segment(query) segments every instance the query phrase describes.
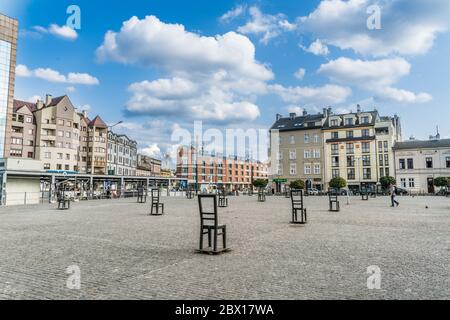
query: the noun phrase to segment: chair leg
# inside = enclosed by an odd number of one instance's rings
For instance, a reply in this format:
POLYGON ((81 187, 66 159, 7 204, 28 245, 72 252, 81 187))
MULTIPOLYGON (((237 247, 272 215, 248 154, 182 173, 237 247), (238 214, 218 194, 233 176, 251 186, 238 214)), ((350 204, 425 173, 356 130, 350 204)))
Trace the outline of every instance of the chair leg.
POLYGON ((200 233, 200 250, 203 250, 203 239, 204 235, 203 232, 203 228, 201 228, 200 233))
POLYGON ((226 245, 227 240, 226 235, 226 225, 223 230, 223 248, 226 249, 227 247, 227 243, 226 245))
POLYGON ((212 230, 210 229, 208 229, 208 244, 209 246, 207 247, 211 248, 212 246, 212 230))
POLYGON ((214 229, 214 252, 217 252, 217 248, 218 234, 217 229, 214 229))

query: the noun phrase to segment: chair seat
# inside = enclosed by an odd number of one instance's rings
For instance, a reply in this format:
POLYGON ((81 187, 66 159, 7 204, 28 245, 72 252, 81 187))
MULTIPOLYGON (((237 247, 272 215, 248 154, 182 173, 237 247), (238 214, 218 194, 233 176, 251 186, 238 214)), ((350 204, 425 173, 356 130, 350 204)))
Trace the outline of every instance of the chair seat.
MULTIPOLYGON (((203 228, 204 229, 212 229, 212 230, 216 228, 215 226, 204 225, 203 228)), ((226 225, 219 225, 218 224, 217 229, 225 229, 226 227, 226 225)))

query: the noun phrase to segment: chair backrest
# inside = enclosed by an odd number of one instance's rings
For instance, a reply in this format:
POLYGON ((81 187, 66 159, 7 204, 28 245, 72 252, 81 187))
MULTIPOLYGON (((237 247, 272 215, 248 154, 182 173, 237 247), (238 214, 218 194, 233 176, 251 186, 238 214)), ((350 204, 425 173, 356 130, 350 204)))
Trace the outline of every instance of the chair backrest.
POLYGON ((332 202, 337 202, 338 200, 338 194, 337 190, 331 189, 329 192, 329 200, 332 202))
POLYGON ((201 225, 212 225, 217 226, 218 224, 218 218, 217 199, 216 195, 199 195, 198 197, 199 207, 199 211, 200 215, 201 225))
POLYGON ((158 189, 153 189, 151 190, 152 198, 152 203, 159 203, 160 195, 160 190, 158 189))
POLYGON ((291 196, 292 206, 293 209, 303 209, 303 190, 291 190, 290 192, 291 196))

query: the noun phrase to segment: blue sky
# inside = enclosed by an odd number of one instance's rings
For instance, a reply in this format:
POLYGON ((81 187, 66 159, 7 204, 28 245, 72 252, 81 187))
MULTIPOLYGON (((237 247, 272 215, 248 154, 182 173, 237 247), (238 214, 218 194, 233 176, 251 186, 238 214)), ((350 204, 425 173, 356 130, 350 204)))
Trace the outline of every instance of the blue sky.
POLYGON ((340 112, 355 110, 358 102, 366 109, 376 108, 384 115, 399 114, 402 118, 405 137, 426 138, 439 125, 442 136, 450 136, 449 84, 450 80, 450 36, 448 30, 450 18, 450 3, 445 0, 412 0, 250 1, 141 1, 135 0, 107 2, 103 1, 1 0, 0 11, 19 20, 20 28, 18 59, 19 68, 16 83, 16 98, 28 100, 50 93, 55 96, 68 94, 77 108, 88 109, 91 116, 99 114, 109 123, 124 121, 117 129, 137 139, 144 152, 155 155, 171 150, 170 134, 177 128, 191 129, 194 120, 202 120, 206 127, 223 128, 269 128, 277 113, 286 114, 291 111, 317 112, 329 105, 340 112), (65 26, 68 15, 65 9, 74 4, 81 8, 81 29, 75 31, 65 26), (369 30, 367 26, 367 8, 374 4, 380 8, 381 29, 369 30))

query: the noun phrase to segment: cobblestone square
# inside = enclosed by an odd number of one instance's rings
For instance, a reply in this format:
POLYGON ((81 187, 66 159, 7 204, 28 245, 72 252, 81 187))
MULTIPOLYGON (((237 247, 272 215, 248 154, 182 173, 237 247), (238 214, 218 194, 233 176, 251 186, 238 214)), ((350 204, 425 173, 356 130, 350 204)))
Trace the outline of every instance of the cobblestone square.
POLYGON ((328 197, 306 197, 309 223, 305 226, 290 225, 290 200, 280 197, 268 197, 266 203, 257 203, 257 197, 242 196, 230 198, 230 206, 220 210, 221 222, 227 224, 230 253, 214 256, 197 254, 199 231, 198 202, 182 198, 162 198, 166 206, 166 215, 157 217, 149 216, 150 204, 137 204, 134 199, 89 201, 73 203, 70 211, 57 211, 54 205, 0 208, 0 299, 450 299, 450 199, 433 197, 400 198, 400 208, 391 208, 389 199, 385 197, 363 201, 357 197, 351 198, 349 206, 345 197, 341 198, 341 213, 328 213, 328 197), (81 290, 67 289, 67 268, 73 265, 79 266, 81 273, 81 290), (369 266, 378 266, 381 270, 381 289, 368 290, 367 283, 369 266))

